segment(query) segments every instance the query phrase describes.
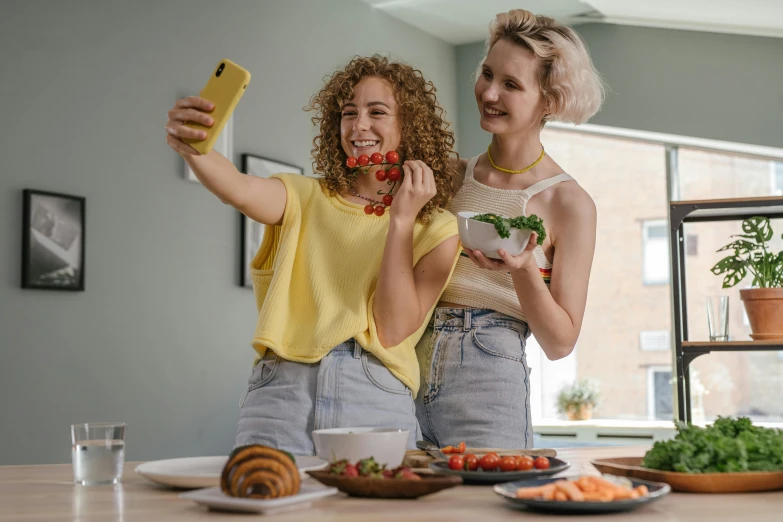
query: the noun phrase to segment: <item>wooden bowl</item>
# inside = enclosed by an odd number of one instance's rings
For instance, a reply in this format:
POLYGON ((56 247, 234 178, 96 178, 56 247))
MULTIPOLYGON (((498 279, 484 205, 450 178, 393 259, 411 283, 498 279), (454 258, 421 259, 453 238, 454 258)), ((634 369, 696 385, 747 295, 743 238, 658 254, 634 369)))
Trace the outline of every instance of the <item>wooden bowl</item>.
POLYGON ((325 485, 335 487, 339 490, 351 496, 372 498, 403 499, 414 499, 462 484, 461 476, 441 476, 430 474, 418 474, 422 480, 398 479, 385 479, 362 477, 347 477, 331 474, 326 469, 316 471, 307 471, 307 474, 325 485))
POLYGON ((765 472, 710 473, 706 474, 673 472, 657 470, 641 467, 643 457, 626 457, 622 458, 599 459, 591 461, 592 465, 602 473, 657 482, 663 482, 669 484, 673 491, 699 493, 735 493, 769 491, 783 489, 783 471, 765 472))

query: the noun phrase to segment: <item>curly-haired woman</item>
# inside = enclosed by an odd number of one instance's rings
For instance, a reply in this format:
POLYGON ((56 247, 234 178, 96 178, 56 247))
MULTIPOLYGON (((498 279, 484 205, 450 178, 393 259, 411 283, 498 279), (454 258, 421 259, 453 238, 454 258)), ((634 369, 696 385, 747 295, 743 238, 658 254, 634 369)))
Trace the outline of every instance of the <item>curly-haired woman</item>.
POLYGON ((230 161, 213 151, 203 156, 181 140, 205 136, 183 125, 186 120, 212 125, 210 101, 195 97, 179 100, 169 114, 167 141, 212 193, 250 218, 267 225, 264 240, 250 267, 259 313, 252 343, 258 354, 241 407, 236 445, 260 443, 298 454, 313 454, 312 430, 352 426, 388 426, 408 429, 410 447, 420 435, 413 405, 420 378, 415 348, 458 258, 458 234, 454 215, 443 211, 458 185, 458 174, 451 157, 454 140, 435 97, 435 87, 412 67, 375 56, 354 59, 344 68, 335 72, 310 102, 314 123, 321 129, 313 142, 313 169, 320 179, 284 173, 265 179, 240 174, 230 161), (397 151, 403 164, 403 174, 388 212, 366 213, 365 207, 386 208, 375 199, 390 186, 376 178, 377 165, 358 175, 346 166, 347 158, 397 151))
POLYGON ((493 134, 487 152, 460 164, 465 181, 448 208, 453 212, 493 213, 510 217, 533 214, 541 217, 547 234, 540 247, 534 232, 525 251, 515 257, 500 249, 500 260, 490 259, 485 252, 467 250, 459 262, 418 348, 423 386, 417 398, 417 412, 424 437, 442 446, 463 441, 472 447, 524 448, 533 446, 529 393, 530 384, 524 344, 532 331, 549 360, 561 359, 572 352, 581 329, 596 238, 596 211, 592 198, 543 150, 541 131, 547 121, 582 123, 598 111, 603 99, 603 85, 577 32, 553 19, 520 9, 496 15, 476 76, 474 91, 482 129, 493 134))

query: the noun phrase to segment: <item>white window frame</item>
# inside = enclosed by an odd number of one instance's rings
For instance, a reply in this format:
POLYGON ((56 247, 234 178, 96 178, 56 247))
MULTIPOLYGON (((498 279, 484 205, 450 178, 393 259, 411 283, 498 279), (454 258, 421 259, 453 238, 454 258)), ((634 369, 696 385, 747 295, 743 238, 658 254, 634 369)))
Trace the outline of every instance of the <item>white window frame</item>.
POLYGON ((783 172, 783 161, 776 161, 772 160, 774 161, 770 161, 770 183, 771 189, 770 193, 774 196, 783 196, 783 181, 778 184, 777 169, 781 169, 781 172, 783 172))
POLYGON ((648 233, 648 229, 655 227, 662 227, 667 231, 668 222, 665 220, 644 220, 642 223, 642 273, 643 284, 647 286, 656 285, 669 285, 670 277, 669 257, 668 253, 669 247, 668 234, 663 240, 667 250, 666 263, 667 269, 665 278, 657 279, 648 278, 647 265, 647 261, 648 233))
MULTIPOLYGON (((657 372, 668 372, 673 378, 674 372, 672 366, 662 365, 652 365, 647 368, 647 404, 648 420, 656 420, 655 399, 654 374, 657 372)), ((673 395, 673 402, 675 398, 673 395)))

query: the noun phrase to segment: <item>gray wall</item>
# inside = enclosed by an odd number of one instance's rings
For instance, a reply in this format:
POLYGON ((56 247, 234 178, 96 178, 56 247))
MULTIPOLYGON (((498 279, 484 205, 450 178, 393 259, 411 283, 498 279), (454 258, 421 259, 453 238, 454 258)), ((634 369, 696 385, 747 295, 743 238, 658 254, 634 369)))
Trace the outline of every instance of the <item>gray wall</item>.
MULTIPOLYGON (((776 147, 783 145, 783 38, 768 38, 689 31, 658 29, 592 23, 576 27, 587 43, 595 64, 610 88, 604 108, 589 122, 595 124, 776 147)), ((460 153, 469 156, 482 152, 488 143, 488 135, 480 131, 470 77, 482 55, 483 42, 457 47, 460 153)))
POLYGON ((181 159, 164 144, 166 113, 177 97, 198 92, 218 59, 228 57, 250 69, 254 77, 234 116, 234 161, 247 151, 308 167, 313 125, 301 109, 329 73, 356 54, 386 53, 418 66, 439 88, 439 99, 452 119, 456 113, 455 48, 370 8, 359 0, 213 1, 61 1, 17 0, 0 5, 0 96, 4 124, 0 126, 0 440, 0 464, 66 462, 70 459, 69 424, 76 421, 117 420, 128 422, 128 460, 228 453, 233 442, 240 398, 254 355, 249 343, 256 322, 252 291, 237 286, 240 244, 238 214, 195 183, 183 180, 181 159), (86 292, 79 293, 20 289, 21 200, 24 187, 86 196, 86 292))
POLYGON ((457 89, 458 103, 457 113, 458 127, 458 133, 460 137, 458 152, 463 157, 470 158, 484 152, 489 144, 492 135, 480 129, 480 120, 474 93, 474 87, 475 75, 479 62, 483 57, 484 42, 479 43, 456 46, 457 89))

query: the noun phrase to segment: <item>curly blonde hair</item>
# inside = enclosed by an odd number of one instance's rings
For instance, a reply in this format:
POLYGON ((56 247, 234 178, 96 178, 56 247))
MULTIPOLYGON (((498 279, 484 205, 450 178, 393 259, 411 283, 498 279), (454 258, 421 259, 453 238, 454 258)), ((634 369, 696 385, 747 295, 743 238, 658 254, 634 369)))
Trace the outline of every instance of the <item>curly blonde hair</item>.
POLYGON ((599 110, 605 97, 605 90, 603 82, 594 66, 583 41, 573 29, 549 17, 536 15, 526 10, 518 9, 497 15, 490 28, 490 34, 486 42, 484 56, 477 71, 477 78, 481 73, 481 67, 492 47, 500 40, 505 40, 532 51, 539 63, 539 86, 550 112, 544 117, 543 124, 551 120, 579 124, 585 122, 599 110))
POLYGON ((444 209, 458 188, 458 173, 453 159, 454 135, 443 117, 444 111, 437 101, 433 83, 425 79, 420 71, 406 64, 391 61, 379 55, 368 57, 354 57, 345 67, 326 78, 324 87, 312 97, 305 110, 317 111, 312 118, 313 124, 320 126, 319 134, 314 138, 312 151, 314 172, 321 175, 320 183, 332 196, 347 193, 353 185, 355 176, 345 166, 347 156, 341 145, 341 123, 343 104, 353 98, 353 88, 363 77, 374 76, 385 79, 393 90, 398 106, 397 117, 401 127, 401 141, 397 150, 402 160, 411 159, 421 160, 432 169, 437 187, 437 194, 419 211, 418 220, 422 223, 427 223, 432 213, 444 209))

